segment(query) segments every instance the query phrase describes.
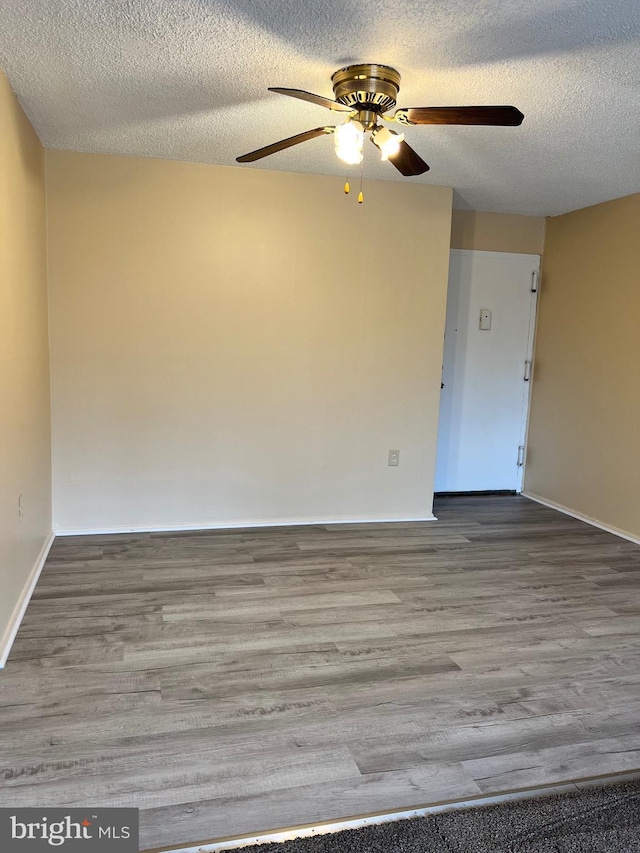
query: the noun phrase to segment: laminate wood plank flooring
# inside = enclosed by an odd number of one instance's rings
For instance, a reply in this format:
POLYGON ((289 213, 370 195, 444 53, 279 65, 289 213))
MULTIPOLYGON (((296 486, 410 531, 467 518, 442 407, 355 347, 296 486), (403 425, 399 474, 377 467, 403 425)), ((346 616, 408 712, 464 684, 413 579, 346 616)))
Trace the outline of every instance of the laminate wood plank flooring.
POLYGON ((437 522, 337 525, 59 538, 55 541, 0 680, 0 806, 138 806, 141 810, 141 850, 183 844, 531 787, 640 769, 640 547, 517 496, 445 497, 436 502, 437 522))

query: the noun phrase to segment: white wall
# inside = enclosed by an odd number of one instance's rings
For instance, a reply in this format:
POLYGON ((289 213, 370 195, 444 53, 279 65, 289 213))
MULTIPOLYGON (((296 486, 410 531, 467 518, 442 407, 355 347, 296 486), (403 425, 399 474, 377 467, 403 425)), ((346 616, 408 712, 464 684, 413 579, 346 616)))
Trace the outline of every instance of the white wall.
POLYGON ((49 254, 53 375, 55 525, 58 530, 167 528, 312 520, 423 518, 431 515, 451 216, 450 189, 393 182, 366 182, 364 206, 345 196, 336 178, 131 158, 49 151, 47 155, 49 254), (387 467, 388 449, 401 449, 400 468, 387 467))
POLYGON ((46 263, 44 168, 44 153, 38 138, 19 105, 4 75, 0 70, 0 667, 4 662, 51 535, 51 455, 46 263))

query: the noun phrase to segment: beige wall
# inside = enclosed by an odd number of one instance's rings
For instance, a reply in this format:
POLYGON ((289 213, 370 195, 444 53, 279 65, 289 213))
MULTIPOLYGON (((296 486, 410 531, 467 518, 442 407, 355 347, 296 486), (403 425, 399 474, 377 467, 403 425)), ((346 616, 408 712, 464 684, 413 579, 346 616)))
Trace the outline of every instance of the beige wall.
POLYGON ((451 215, 451 190, 391 182, 367 182, 365 205, 344 196, 339 178, 131 158, 47 151, 50 291, 53 375, 55 527, 63 530, 149 528, 299 520, 428 517, 431 511, 451 215), (387 467, 388 449, 401 449, 399 468, 387 467))
POLYGON ((4 76, 0 70, 0 412, 0 664, 12 637, 25 589, 51 530, 50 420, 46 272, 44 157, 40 142, 21 109, 4 76))
POLYGON ((452 218, 451 248, 456 249, 477 250, 541 255, 543 250, 545 227, 545 218, 489 212, 454 210, 452 218))
POLYGON ((640 239, 640 194, 552 218, 548 221, 542 280, 525 485, 526 491, 634 536, 640 538, 640 455, 637 444, 640 433, 640 239))

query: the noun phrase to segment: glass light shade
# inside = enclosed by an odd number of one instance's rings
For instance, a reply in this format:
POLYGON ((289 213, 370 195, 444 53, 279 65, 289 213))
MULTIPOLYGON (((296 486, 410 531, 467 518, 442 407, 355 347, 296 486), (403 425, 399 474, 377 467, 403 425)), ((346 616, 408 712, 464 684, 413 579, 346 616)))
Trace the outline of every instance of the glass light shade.
POLYGON ((404 134, 398 134, 385 127, 379 127, 372 133, 372 138, 374 142, 379 148, 381 152, 381 160, 387 160, 399 152, 401 143, 404 139, 404 134))
POLYGON ((337 156, 346 163, 350 165, 356 165, 362 162, 363 158, 362 150, 364 139, 364 130, 363 126, 360 122, 353 120, 349 120, 343 124, 338 126, 334 132, 334 136, 335 148, 337 156))

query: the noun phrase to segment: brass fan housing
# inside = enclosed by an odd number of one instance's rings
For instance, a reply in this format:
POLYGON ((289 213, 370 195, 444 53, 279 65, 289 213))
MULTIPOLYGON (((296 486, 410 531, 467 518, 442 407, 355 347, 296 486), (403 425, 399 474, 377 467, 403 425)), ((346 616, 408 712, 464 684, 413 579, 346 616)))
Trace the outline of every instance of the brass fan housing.
POLYGON ((360 112, 369 112, 379 115, 393 108, 396 104, 401 78, 399 72, 389 66, 377 64, 359 64, 345 67, 335 72, 331 78, 335 97, 337 101, 360 112))

